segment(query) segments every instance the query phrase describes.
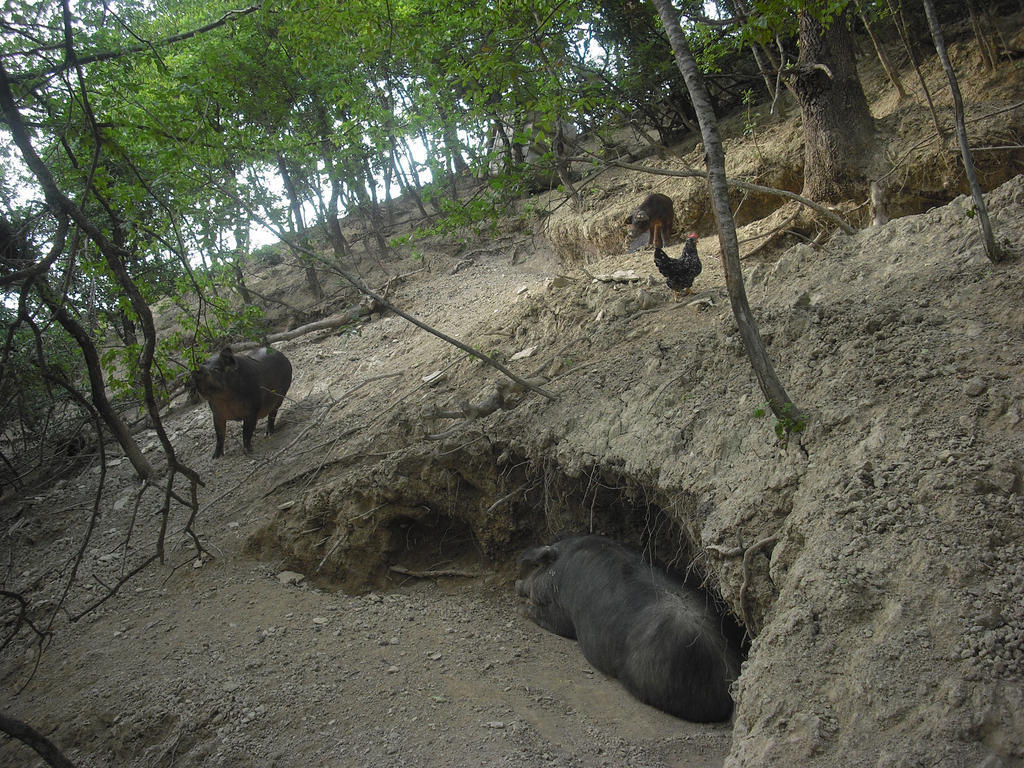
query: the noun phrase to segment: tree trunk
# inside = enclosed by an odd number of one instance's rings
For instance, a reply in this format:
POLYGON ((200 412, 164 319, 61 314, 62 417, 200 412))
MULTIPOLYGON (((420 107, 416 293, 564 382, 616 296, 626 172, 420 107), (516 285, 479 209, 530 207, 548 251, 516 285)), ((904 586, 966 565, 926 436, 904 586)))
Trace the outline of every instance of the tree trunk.
POLYGON ((364 154, 362 158, 362 177, 364 181, 364 186, 359 188, 361 205, 365 210, 366 217, 370 231, 377 244, 379 253, 378 263, 386 273, 387 269, 383 265, 383 260, 388 258, 390 252, 387 239, 384 234, 384 224, 383 217, 376 191, 376 186, 371 167, 369 154, 364 154))
POLYGON ((892 65, 885 48, 876 35, 864 10, 860 0, 856 0, 856 5, 859 16, 871 40, 881 64, 891 82, 897 90, 898 94, 901 99, 906 98, 907 94, 899 76, 892 65))
POLYGON ((43 279, 38 279, 35 284, 38 295, 57 321, 75 341, 82 352, 90 385, 93 405, 121 446, 139 477, 151 480, 156 476, 153 469, 132 437, 126 425, 118 416, 107 397, 100 358, 95 346, 88 333, 66 309, 58 296, 54 295, 43 279))
MULTIPOLYGON (((235 286, 244 304, 248 306, 254 303, 252 296, 245 281, 244 273, 241 266, 248 256, 250 251, 249 221, 239 212, 235 216, 233 229, 234 233, 235 246, 233 254, 229 257, 231 270, 235 280, 235 286)), ((229 168, 232 178, 234 178, 234 170, 229 168)), ((237 192, 233 188, 231 192, 237 196, 237 192)))
MULTIPOLYGON (((308 249, 308 243, 305 234, 305 228, 300 201, 285 159, 284 154, 278 154, 278 168, 282 183, 288 197, 293 221, 293 229, 303 247, 308 249)), ((317 300, 321 300, 325 294, 312 261, 308 259, 302 259, 307 286, 317 300)))
POLYGON ((746 297, 739 257, 739 248, 735 224, 729 203, 725 169, 725 153, 708 92, 678 21, 678 14, 670 0, 654 0, 666 32, 678 66, 684 77, 700 126, 705 147, 709 181, 729 296, 736 321, 755 375, 771 409, 787 433, 802 430, 805 419, 787 395, 770 362, 746 297))
POLYGON ((971 25, 979 48, 979 53, 984 67, 993 72, 998 67, 998 58, 994 47, 992 46, 983 29, 979 14, 977 13, 973 0, 967 0, 967 6, 969 13, 971 25))
POLYGON ((403 137, 401 140, 406 155, 409 159, 410 169, 410 180, 415 192, 415 196, 418 206, 424 217, 430 218, 430 214, 426 210, 423 204, 423 191, 413 152, 407 140, 403 137))
POLYGON ((348 242, 343 233, 339 219, 339 202, 342 192, 340 182, 334 178, 332 173, 331 184, 331 195, 326 216, 326 227, 334 256, 339 259, 349 260, 350 250, 348 242))
MULTIPOLYGON (((410 176, 405 173, 399 160, 399 152, 396 138, 391 135, 390 140, 391 147, 390 154, 390 162, 399 186, 403 194, 413 200, 421 214, 424 218, 428 218, 429 214, 424 207, 420 193, 409 180, 410 176)), ((413 164, 414 160, 410 156, 410 173, 412 178, 416 180, 416 170, 413 164)))
POLYGON ((569 159, 571 152, 572 142, 566 139, 564 129, 565 124, 561 119, 557 119, 552 145, 552 149, 558 175, 567 196, 571 199, 573 207, 577 210, 581 210, 583 206, 583 201, 572 180, 569 159))
POLYGON ((945 144, 945 134, 939 121, 937 113, 917 57, 907 31, 907 26, 903 17, 902 0, 898 0, 898 8, 892 0, 886 0, 893 17, 894 24, 913 65, 930 111, 940 144, 945 144))
POLYGON ((1001 261, 1001 254, 995 242, 981 188, 973 161, 966 131, 962 98, 955 74, 948 57, 942 32, 932 0, 923 0, 925 10, 935 47, 948 79, 953 99, 955 124, 965 171, 973 196, 986 252, 991 261, 996 262, 1001 261))
POLYGON ((870 160, 874 125, 856 70, 852 39, 845 14, 835 19, 827 28, 809 12, 802 11, 799 18, 800 55, 790 75, 801 108, 805 144, 804 195, 813 199, 831 202, 862 197, 867 165, 870 160))
POLYGON ((773 104, 774 104, 777 98, 775 83, 771 77, 771 70, 770 63, 767 59, 763 50, 756 42, 750 46, 753 57, 766 86, 766 90, 773 104))

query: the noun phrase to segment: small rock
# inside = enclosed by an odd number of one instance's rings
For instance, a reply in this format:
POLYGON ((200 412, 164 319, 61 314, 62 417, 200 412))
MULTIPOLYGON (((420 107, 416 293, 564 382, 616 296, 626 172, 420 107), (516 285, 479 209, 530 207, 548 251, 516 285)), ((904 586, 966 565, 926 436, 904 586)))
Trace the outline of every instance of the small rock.
POLYGON ((599 274, 594 276, 595 280, 602 282, 625 283, 640 280, 640 277, 635 270, 618 270, 611 274, 599 274))
POLYGON ((299 584, 305 580, 305 575, 291 571, 282 571, 276 576, 279 582, 284 585, 295 585, 299 584))
POLYGON ((423 377, 422 378, 423 383, 432 386, 443 381, 444 375, 443 371, 437 370, 423 377))
POLYGON ((561 288, 566 287, 571 284, 572 279, 564 275, 557 275, 548 281, 548 285, 552 288, 561 288))
POLYGON ((319 626, 323 626, 328 624, 330 620, 325 617, 314 617, 312 620, 313 624, 319 626))
POLYGON ((389 674, 394 674, 398 672, 399 672, 399 667, 394 665, 392 665, 387 668, 386 672, 389 674))
POLYGON ((965 384, 964 389, 965 394, 969 397, 975 397, 979 396, 987 391, 988 385, 984 378, 978 377, 973 377, 965 384))
POLYGON ((514 354, 510 357, 510 361, 514 361, 531 357, 536 353, 538 347, 535 345, 526 348, 514 354))
POLYGON ((501 721, 492 721, 487 723, 486 722, 486 727, 494 729, 505 729, 505 723, 501 721))
POLYGON ((714 302, 711 298, 705 297, 701 297, 688 302, 683 306, 690 307, 695 307, 699 312, 715 306, 714 302))

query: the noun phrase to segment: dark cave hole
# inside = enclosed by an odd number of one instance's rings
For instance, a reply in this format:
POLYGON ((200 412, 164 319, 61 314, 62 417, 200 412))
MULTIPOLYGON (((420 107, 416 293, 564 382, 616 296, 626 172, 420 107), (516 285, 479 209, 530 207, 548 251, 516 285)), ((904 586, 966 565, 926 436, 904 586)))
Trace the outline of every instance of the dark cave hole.
POLYGON ((399 516, 388 522, 387 529, 387 544, 383 555, 381 567, 376 575, 379 586, 394 586, 409 578, 434 574, 450 575, 483 573, 488 566, 472 528, 467 522, 437 512, 427 512, 421 517, 399 516))

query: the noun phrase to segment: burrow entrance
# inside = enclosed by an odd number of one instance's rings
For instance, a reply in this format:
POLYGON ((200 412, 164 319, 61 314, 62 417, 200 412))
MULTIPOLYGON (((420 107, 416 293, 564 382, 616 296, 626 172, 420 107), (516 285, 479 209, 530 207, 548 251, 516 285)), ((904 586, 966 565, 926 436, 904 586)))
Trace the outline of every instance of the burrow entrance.
POLYGON ((701 588, 723 608, 715 577, 698 557, 699 530, 708 511, 694 494, 676 493, 670 497, 615 467, 593 466, 570 475, 551 459, 524 456, 495 443, 473 451, 465 449, 427 454, 411 451, 384 464, 355 468, 343 479, 308 492, 301 503, 285 511, 250 540, 250 552, 281 560, 321 585, 354 593, 399 588, 413 578, 458 578, 496 573, 511 583, 517 571, 516 558, 525 548, 573 533, 599 533, 639 549, 645 558, 683 575, 689 585, 701 588))

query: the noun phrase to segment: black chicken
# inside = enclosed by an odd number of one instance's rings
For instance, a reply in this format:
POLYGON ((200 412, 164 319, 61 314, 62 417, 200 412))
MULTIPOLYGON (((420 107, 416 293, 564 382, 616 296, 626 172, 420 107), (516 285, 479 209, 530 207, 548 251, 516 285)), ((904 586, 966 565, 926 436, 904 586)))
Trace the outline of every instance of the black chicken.
POLYGON ((666 284, 674 292, 675 300, 679 300, 680 290, 689 295, 694 280, 702 272, 702 265, 697 252, 697 233, 690 233, 686 239, 681 255, 678 259, 670 257, 663 249, 656 248, 654 255, 655 264, 659 271, 666 278, 666 284))

